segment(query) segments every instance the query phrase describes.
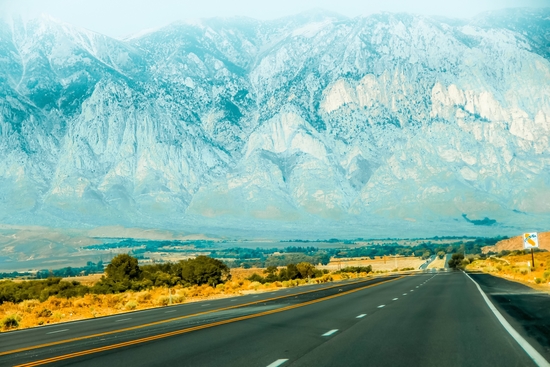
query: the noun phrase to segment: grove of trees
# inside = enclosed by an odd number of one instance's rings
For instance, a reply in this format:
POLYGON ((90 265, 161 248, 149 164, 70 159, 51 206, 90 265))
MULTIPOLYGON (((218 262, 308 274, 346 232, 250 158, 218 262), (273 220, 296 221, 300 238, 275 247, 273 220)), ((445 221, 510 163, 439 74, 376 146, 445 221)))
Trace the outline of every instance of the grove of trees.
POLYGON ((107 267, 101 280, 91 287, 83 285, 76 281, 64 281, 59 277, 51 277, 44 280, 39 280, 16 282, 10 280, 0 281, 0 304, 7 302, 17 303, 31 299, 45 300, 52 296, 67 298, 86 295, 87 293, 104 294, 117 293, 132 290, 136 291, 156 286, 168 286, 181 285, 186 286, 207 284, 213 287, 230 279, 230 270, 228 266, 219 260, 204 256, 199 256, 193 259, 184 260, 174 263, 139 266, 136 258, 126 254, 120 254, 115 257, 107 267))

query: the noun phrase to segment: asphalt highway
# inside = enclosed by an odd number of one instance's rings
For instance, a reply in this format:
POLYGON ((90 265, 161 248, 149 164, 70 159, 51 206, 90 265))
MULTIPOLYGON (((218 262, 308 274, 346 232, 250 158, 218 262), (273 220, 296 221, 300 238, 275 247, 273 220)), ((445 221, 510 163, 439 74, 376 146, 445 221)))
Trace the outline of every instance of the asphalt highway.
MULTIPOLYGON (((343 284, 327 284, 296 288, 258 296, 261 300, 249 296, 177 306, 82 322, 8 333, 0 335, 0 365, 27 365, 84 366, 271 366, 536 366, 535 362, 509 333, 488 306, 474 282, 463 272, 436 272, 397 277, 389 277, 343 284), (138 317, 139 323, 152 325, 83 339, 87 335, 119 330, 126 321, 130 328, 139 325, 131 322, 138 317), (49 342, 60 342, 68 339, 73 341, 21 351, 49 342), (160 312, 173 311, 180 314, 160 317, 160 312), (207 313, 198 314, 208 307, 207 313)), ((544 345, 523 328, 520 333, 538 350, 544 352, 544 345)), ((497 306, 518 328, 522 321, 515 315, 507 314, 503 307, 497 306)))

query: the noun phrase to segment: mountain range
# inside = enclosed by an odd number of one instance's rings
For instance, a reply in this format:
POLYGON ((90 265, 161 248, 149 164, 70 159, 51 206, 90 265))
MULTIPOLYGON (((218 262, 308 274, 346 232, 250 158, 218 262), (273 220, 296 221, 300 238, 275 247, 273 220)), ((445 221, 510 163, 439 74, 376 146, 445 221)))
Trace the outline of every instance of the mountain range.
POLYGON ((184 21, 116 40, 45 16, 26 21, 13 18, 0 21, 0 223, 73 228, 112 225, 279 238, 369 236, 391 237, 464 234, 489 235, 548 229, 550 217, 550 8, 514 9, 485 13, 470 19, 454 19, 397 13, 383 13, 353 18, 322 11, 313 11, 271 21, 237 18, 184 21))

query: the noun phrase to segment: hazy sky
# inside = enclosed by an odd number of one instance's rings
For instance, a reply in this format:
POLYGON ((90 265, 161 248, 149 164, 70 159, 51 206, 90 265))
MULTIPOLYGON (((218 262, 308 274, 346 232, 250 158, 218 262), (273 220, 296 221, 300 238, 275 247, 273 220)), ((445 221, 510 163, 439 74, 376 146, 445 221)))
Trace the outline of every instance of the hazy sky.
POLYGON ((197 0, 132 0, 0 0, 0 14, 20 14, 24 17, 29 18, 45 13, 63 21, 114 37, 122 37, 145 29, 159 27, 181 19, 217 17, 245 16, 261 19, 271 19, 294 14, 315 8, 327 9, 351 17, 370 14, 382 11, 397 12, 406 12, 430 15, 441 15, 451 17, 470 17, 484 11, 513 7, 550 7, 550 0, 386 0, 382 1, 364 0, 197 0))

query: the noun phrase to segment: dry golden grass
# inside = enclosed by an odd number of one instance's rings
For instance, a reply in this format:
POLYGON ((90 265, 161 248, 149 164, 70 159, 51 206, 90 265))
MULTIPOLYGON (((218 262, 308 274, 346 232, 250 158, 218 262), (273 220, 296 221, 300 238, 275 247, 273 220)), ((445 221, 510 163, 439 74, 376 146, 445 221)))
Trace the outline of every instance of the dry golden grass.
MULTIPOLYGON (((27 328, 42 325, 104 316, 167 305, 184 303, 267 291, 279 288, 305 285, 309 281, 301 279, 261 284, 257 282, 252 282, 246 279, 255 273, 263 276, 263 268, 239 269, 231 269, 232 279, 223 284, 213 287, 205 285, 188 287, 177 286, 170 288, 160 287, 138 292, 128 291, 123 293, 111 295, 101 295, 89 294, 82 297, 68 299, 52 297, 42 303, 37 300, 29 300, 18 304, 6 303, 0 305, 0 330, 4 331, 16 328, 27 328), (17 327, 6 326, 4 322, 7 318, 14 318, 19 321, 17 327)), ((349 266, 361 266, 372 265, 375 270, 393 269, 395 264, 393 258, 388 258, 385 265, 383 259, 375 260, 350 260, 341 262, 342 267, 349 266)), ((326 274, 319 278, 311 279, 311 283, 323 283, 356 277, 356 274, 326 274)), ((66 280, 76 280, 86 285, 91 286, 100 280, 102 273, 88 276, 66 278, 66 280)), ((398 268, 409 267, 417 267, 423 262, 421 259, 397 258, 398 268)), ((365 273, 360 273, 361 278, 368 275, 365 273)), ((333 263, 333 267, 339 266, 333 263)))
POLYGON ((474 270, 481 271, 523 283, 535 289, 546 291, 550 291, 550 252, 535 253, 535 269, 533 270, 527 265, 531 260, 531 254, 523 255, 508 256, 501 258, 492 257, 485 260, 476 260, 465 268, 468 270, 474 270), (539 283, 536 282, 539 278, 539 283))
POLYGON ((84 285, 88 286, 92 286, 100 280, 100 278, 105 274, 91 274, 89 275, 83 276, 79 276, 63 278, 62 280, 65 281, 77 281, 84 285))
MULTIPOLYGON (((258 282, 252 282, 245 279, 255 272, 261 275, 264 269, 232 269, 232 279, 224 284, 213 287, 205 285, 188 287, 176 286, 170 289, 163 287, 137 292, 129 291, 123 293, 111 295, 101 295, 89 294, 82 297, 68 299, 52 297, 42 303, 37 300, 29 300, 18 304, 6 303, 0 305, 0 330, 4 331, 15 328, 4 325, 3 320, 12 317, 18 320, 18 328, 25 328, 48 324, 99 317, 155 307, 167 306, 171 302, 175 304, 200 301, 201 300, 228 297, 236 295, 267 291, 283 287, 293 287, 303 285, 308 282, 302 279, 262 284, 258 282)), ((345 275, 325 275, 311 280, 312 283, 320 283, 347 278, 345 275)))
POLYGON ((432 268, 436 269, 445 268, 445 263, 446 259, 444 255, 443 259, 441 259, 438 257, 428 265, 427 269, 432 269, 432 268))
POLYGON ((374 259, 366 258, 367 259, 357 258, 332 259, 327 266, 319 266, 320 269, 327 269, 333 271, 350 266, 367 266, 371 264, 373 271, 390 271, 395 269, 410 268, 418 269, 420 265, 425 261, 418 257, 395 257, 385 256, 387 257, 374 259))

